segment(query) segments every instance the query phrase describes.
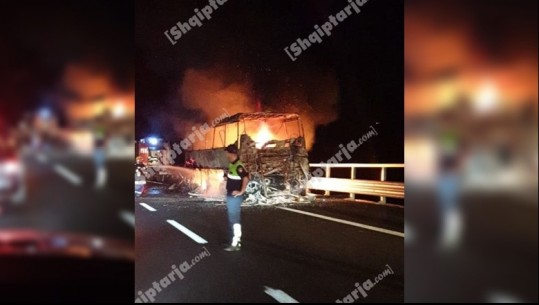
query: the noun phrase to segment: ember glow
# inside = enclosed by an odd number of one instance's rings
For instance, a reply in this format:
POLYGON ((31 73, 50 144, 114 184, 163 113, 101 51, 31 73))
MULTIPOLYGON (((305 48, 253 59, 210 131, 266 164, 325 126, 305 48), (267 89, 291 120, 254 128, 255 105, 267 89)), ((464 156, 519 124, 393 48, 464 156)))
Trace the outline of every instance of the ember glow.
POLYGON ((274 137, 274 136, 265 122, 264 122, 260 124, 260 128, 259 129, 252 137, 256 143, 256 147, 259 149, 267 142, 275 138, 274 137))
POLYGON ((490 82, 485 82, 479 90, 475 100, 475 106, 478 112, 482 113, 489 112, 496 108, 497 106, 498 95, 497 90, 494 84, 490 82))
POLYGON ((224 185, 223 170, 209 169, 196 169, 193 173, 193 178, 192 182, 200 187, 195 191, 199 194, 207 198, 220 198, 224 197, 225 193, 224 185))

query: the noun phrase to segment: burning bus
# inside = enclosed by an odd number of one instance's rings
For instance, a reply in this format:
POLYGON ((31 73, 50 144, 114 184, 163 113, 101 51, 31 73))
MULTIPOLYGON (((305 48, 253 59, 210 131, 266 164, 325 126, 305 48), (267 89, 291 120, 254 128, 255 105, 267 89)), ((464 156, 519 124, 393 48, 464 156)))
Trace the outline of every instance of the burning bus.
MULTIPOLYGON (((274 203, 282 199, 300 198, 305 194, 307 183, 310 178, 308 157, 305 140, 303 126, 298 114, 257 112, 255 113, 238 113, 222 120, 207 132, 203 141, 195 141, 191 150, 186 153, 186 159, 196 165, 206 178, 217 171, 222 177, 222 171, 228 167, 228 163, 224 149, 228 144, 236 144, 239 149, 239 157, 250 174, 250 181, 247 188, 248 201, 262 203, 274 203)), ((205 188, 205 180, 200 183, 205 188)))

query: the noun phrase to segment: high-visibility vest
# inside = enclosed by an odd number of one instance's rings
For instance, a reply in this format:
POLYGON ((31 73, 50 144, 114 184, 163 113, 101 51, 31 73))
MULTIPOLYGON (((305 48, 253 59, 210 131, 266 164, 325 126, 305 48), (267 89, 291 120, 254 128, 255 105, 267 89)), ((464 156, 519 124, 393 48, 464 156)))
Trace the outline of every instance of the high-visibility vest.
POLYGON ((238 167, 240 166, 244 167, 241 161, 239 160, 238 160, 234 163, 230 163, 228 167, 228 171, 227 176, 229 179, 237 180, 241 180, 241 176, 238 173, 238 167))

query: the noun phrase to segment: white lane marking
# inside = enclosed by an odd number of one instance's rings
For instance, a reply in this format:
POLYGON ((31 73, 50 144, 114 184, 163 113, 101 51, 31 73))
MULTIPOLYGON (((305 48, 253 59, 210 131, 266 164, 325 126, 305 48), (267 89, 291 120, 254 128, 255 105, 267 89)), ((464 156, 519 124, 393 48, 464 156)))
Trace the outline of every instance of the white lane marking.
POLYGON ((174 220, 167 220, 167 222, 189 237, 199 244, 207 244, 208 242, 204 239, 195 233, 185 227, 174 220))
POLYGON ((120 218, 131 226, 134 227, 135 227, 135 216, 132 212, 126 211, 125 210, 120 212, 120 218))
POLYGON ((58 165, 54 165, 54 169, 57 173, 70 182, 75 185, 81 185, 82 183, 82 179, 77 175, 62 165, 56 164, 58 165))
POLYGON ((280 303, 300 303, 282 290, 274 289, 270 287, 266 286, 264 286, 265 288, 264 292, 273 298, 280 303))
POLYGON ((148 210, 148 211, 153 212, 157 211, 156 209, 152 207, 145 203, 141 203, 143 202, 139 203, 139 205, 140 205, 148 210))
POLYGON ((48 158, 43 154, 42 153, 38 153, 36 156, 37 160, 42 163, 46 163, 48 162, 48 158))
POLYGON ((335 222, 349 225, 361 228, 378 232, 396 236, 404 238, 404 233, 377 227, 367 225, 350 221, 340 219, 321 215, 313 213, 298 210, 282 207, 277 207, 280 209, 286 210, 288 211, 306 215, 327 220, 335 222))
POLYGON ((505 293, 506 292, 497 291, 493 291, 488 294, 487 299, 486 301, 490 303, 520 303, 524 302, 524 301, 518 298, 513 295, 505 293))

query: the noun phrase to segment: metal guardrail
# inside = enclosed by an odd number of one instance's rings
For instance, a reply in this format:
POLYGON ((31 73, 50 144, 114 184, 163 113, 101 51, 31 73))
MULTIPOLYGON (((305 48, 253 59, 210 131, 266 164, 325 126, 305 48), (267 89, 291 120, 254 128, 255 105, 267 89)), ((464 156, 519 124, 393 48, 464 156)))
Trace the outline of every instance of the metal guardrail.
POLYGON ((404 182, 390 182, 386 181, 387 173, 387 169, 398 168, 404 168, 404 164, 378 164, 342 163, 338 164, 316 163, 312 163, 308 165, 312 168, 323 168, 325 172, 325 177, 312 177, 308 184, 308 189, 323 190, 327 197, 331 191, 336 192, 349 193, 351 199, 355 199, 356 194, 380 196, 380 203, 386 203, 386 198, 404 198, 404 182), (364 180, 356 179, 356 170, 360 168, 380 168, 380 180, 364 180), (331 168, 350 168, 350 179, 336 178, 331 178, 331 168))

